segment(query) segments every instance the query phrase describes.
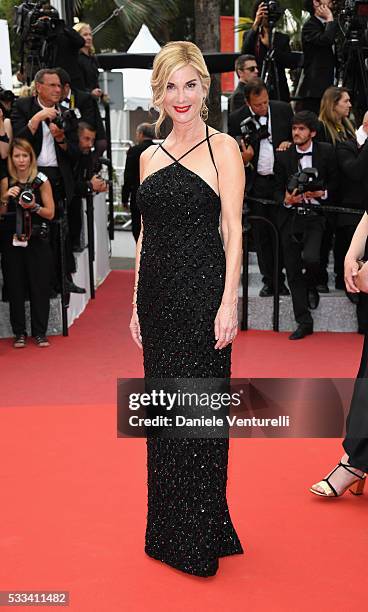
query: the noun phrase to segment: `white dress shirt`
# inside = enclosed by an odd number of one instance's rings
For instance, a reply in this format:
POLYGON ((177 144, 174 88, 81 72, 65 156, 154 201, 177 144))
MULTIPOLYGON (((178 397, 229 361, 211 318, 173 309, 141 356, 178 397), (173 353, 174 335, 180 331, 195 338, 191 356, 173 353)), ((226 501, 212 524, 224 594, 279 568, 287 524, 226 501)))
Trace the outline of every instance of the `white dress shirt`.
MULTIPOLYGON (((257 168, 257 173, 262 176, 273 175, 274 159, 274 152, 272 142, 271 119, 270 108, 269 106, 268 112, 268 116, 263 116, 258 118, 258 123, 261 125, 266 125, 268 122, 268 131, 270 135, 268 138, 265 138, 260 141, 259 154, 257 168)), ((252 115, 254 118, 255 113, 250 109, 252 115)))
MULTIPOLYGON (((42 121, 43 138, 42 143, 42 147, 39 155, 37 159, 37 165, 43 167, 58 167, 54 139, 46 122, 42 121)), ((43 106, 39 99, 36 100, 41 108, 47 108, 43 106)))

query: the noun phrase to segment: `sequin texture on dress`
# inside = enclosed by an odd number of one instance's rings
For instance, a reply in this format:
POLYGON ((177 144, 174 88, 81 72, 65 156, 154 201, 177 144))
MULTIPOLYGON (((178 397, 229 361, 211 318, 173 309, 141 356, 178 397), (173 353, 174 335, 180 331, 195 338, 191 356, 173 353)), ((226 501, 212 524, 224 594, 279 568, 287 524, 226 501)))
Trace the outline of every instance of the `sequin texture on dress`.
MULTIPOLYGON (((137 304, 143 347, 145 378, 175 378, 230 377, 231 345, 221 350, 215 350, 214 321, 221 302, 225 277, 225 255, 219 231, 220 198, 203 179, 180 163, 175 162, 147 177, 138 189, 137 202, 141 212, 144 226, 137 298, 137 304)), ((145 550, 147 554, 185 572, 200 576, 210 576, 216 574, 219 557, 244 552, 230 518, 226 497, 228 453, 228 439, 154 439, 147 438, 148 508, 145 550)))

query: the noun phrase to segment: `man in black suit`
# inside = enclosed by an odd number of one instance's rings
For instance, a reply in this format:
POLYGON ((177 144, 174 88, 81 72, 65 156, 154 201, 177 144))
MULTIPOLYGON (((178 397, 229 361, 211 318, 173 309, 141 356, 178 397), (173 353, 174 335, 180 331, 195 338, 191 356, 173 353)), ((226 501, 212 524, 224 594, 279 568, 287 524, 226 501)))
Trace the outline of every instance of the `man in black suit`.
POLYGON ((130 197, 130 206, 132 225, 132 233, 137 243, 141 228, 141 216, 136 204, 136 194, 140 181, 140 171, 139 167, 140 161, 140 157, 144 150, 153 144, 154 132, 154 127, 148 123, 143 123, 137 126, 136 135, 136 140, 137 144, 133 146, 127 151, 126 162, 124 173, 124 184, 122 188, 122 202, 123 206, 128 206, 128 202, 130 197))
MULTIPOLYGON (((262 75, 262 67, 270 46, 270 38, 271 34, 268 21, 268 13, 267 8, 263 0, 255 0, 253 7, 253 24, 251 28, 244 33, 241 54, 251 54, 255 56, 258 67, 259 74, 262 75)), ((273 40, 274 56, 278 79, 279 93, 278 97, 274 83, 269 92, 271 99, 279 99, 289 103, 290 95, 287 80, 285 73, 285 68, 295 68, 299 66, 300 58, 299 54, 293 54, 290 48, 290 41, 289 36, 281 32, 275 31, 273 40)))
POLYGON ((335 41, 338 29, 338 22, 334 18, 332 11, 332 0, 306 0, 305 8, 311 15, 302 27, 302 45, 304 57, 303 80, 298 94, 303 98, 303 109, 312 111, 319 115, 320 103, 324 91, 335 83, 337 71, 337 58, 335 46, 335 41))
MULTIPOLYGON (((71 201, 74 193, 74 185, 70 151, 73 147, 77 147, 77 134, 67 134, 53 122, 60 113, 59 105, 62 91, 59 75, 55 69, 41 69, 35 76, 36 96, 18 98, 13 106, 11 118, 14 137, 24 138, 31 144, 36 154, 38 167, 49 179, 52 187, 55 204, 55 219, 64 217, 65 205, 71 201)), ((85 290, 75 285, 72 280, 71 275, 75 270, 75 262, 69 241, 66 237, 65 244, 66 270, 67 276, 66 287, 68 292, 85 293, 85 290)), ((60 283, 60 264, 57 234, 53 228, 51 238, 51 245, 53 249, 60 283)))
POLYGON ((240 55, 235 62, 235 71, 239 80, 236 88, 229 98, 228 101, 228 115, 245 105, 245 97, 244 93, 246 84, 249 80, 258 76, 258 68, 255 57, 249 54, 247 55, 240 55))
POLYGON ((318 121, 317 116, 309 111, 302 111, 294 115, 292 123, 293 144, 288 150, 277 153, 274 168, 276 184, 275 197, 281 204, 279 211, 279 226, 286 270, 293 303, 294 314, 298 325, 297 330, 288 337, 292 340, 301 339, 313 332, 313 320, 309 310, 318 307, 319 297, 315 287, 318 281, 320 250, 325 223, 325 219, 320 211, 308 208, 308 204, 320 205, 330 200, 338 185, 337 165, 334 149, 331 144, 312 141, 317 133, 318 121), (312 186, 302 194, 297 187, 291 191, 288 187, 290 177, 303 170, 311 167, 318 170, 318 185, 312 186), (307 271, 303 275, 303 267, 307 271))
MULTIPOLYGON (((260 78, 250 80, 245 89, 247 105, 230 115, 228 133, 239 141, 246 170, 246 184, 247 194, 253 198, 268 199, 274 199, 275 179, 273 168, 276 150, 287 148, 291 143, 291 122, 293 115, 290 105, 281 101, 269 101, 268 93, 264 83, 260 78), (243 120, 252 117, 258 128, 264 127, 268 136, 247 147, 241 138, 241 129, 240 125, 243 120)), ((252 225, 259 266, 263 279, 264 285, 260 292, 260 297, 273 296, 274 256, 273 246, 274 240, 273 233, 266 223, 255 221, 252 225)), ((277 215, 275 210, 259 203, 252 202, 250 206, 252 215, 260 215, 277 225, 277 215)), ((280 262, 279 278, 281 295, 289 295, 288 289, 284 286, 284 277, 281 272, 283 262, 280 262)))
POLYGON ((60 106, 62 110, 69 109, 75 109, 80 115, 80 121, 93 127, 96 132, 94 147, 96 152, 94 156, 95 160, 103 154, 107 147, 107 139, 105 129, 103 123, 95 97, 88 93, 80 90, 72 86, 71 78, 68 72, 61 68, 56 68, 57 72, 60 78, 62 89, 62 94, 60 106))

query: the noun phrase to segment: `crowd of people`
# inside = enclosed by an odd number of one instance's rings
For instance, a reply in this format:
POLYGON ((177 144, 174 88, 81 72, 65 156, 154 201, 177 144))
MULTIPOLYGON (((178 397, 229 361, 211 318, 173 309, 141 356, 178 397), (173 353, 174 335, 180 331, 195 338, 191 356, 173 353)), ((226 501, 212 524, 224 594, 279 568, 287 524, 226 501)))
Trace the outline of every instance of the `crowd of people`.
POLYGON ((37 72, 31 87, 25 87, 18 99, 13 95, 0 100, 0 181, 1 189, 0 212, 0 244, 3 279, 3 299, 9 302, 10 323, 14 334, 14 348, 24 348, 27 342, 25 311, 25 300, 30 300, 31 334, 39 347, 49 346, 47 335, 50 299, 61 293, 67 305, 71 293, 86 293, 85 288, 75 285, 72 274, 76 272, 75 252, 83 250, 82 237, 82 198, 107 190, 107 184, 99 173, 99 157, 106 150, 107 142, 105 130, 97 102, 103 93, 98 86, 98 69, 94 55, 91 29, 88 24, 79 23, 75 30, 68 32, 70 49, 74 43, 79 52, 79 68, 72 67, 72 76, 63 67, 45 68, 37 72))
MULTIPOLYGON (((336 84, 337 66, 336 38, 338 26, 331 0, 311 0, 304 3, 310 14, 302 29, 303 55, 292 53, 287 34, 276 32, 273 37, 273 54, 277 75, 277 89, 260 78, 271 39, 267 7, 263 1, 254 2, 254 19, 252 28, 244 34, 242 52, 234 64, 239 83, 229 99, 228 133, 239 141, 246 173, 246 192, 250 214, 264 217, 279 229, 282 251, 278 273, 281 296, 291 294, 297 327, 290 337, 293 341, 313 333, 313 319, 310 311, 318 307, 321 293, 328 293, 328 266, 331 249, 334 256, 335 288, 344 290, 344 260, 356 228, 361 219, 367 195, 366 168, 368 127, 366 117, 360 126, 355 125, 351 117, 352 105, 349 90, 336 84), (293 107, 284 68, 294 68, 299 64, 303 64, 303 77, 293 107), (323 212, 323 205, 353 209, 358 212, 323 212), (277 206, 265 205, 264 200, 277 201, 277 206), (285 285, 284 268, 289 286, 285 285)), ((274 256, 273 235, 268 223, 253 222, 253 236, 263 282, 260 297, 274 295, 274 256)), ((365 296, 346 292, 348 298, 357 305, 358 332, 368 332, 367 310, 364 306, 365 296)))

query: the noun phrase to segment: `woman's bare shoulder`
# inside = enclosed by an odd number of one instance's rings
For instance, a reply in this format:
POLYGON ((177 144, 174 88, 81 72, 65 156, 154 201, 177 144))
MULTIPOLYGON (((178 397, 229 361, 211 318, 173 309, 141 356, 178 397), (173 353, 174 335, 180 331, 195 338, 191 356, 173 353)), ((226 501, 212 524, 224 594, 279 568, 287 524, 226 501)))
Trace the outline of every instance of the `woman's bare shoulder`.
POLYGON ((222 150, 224 146, 228 152, 231 148, 235 150, 239 148, 238 147, 236 140, 231 136, 227 134, 214 129, 215 128, 209 128, 209 135, 211 139, 211 144, 215 148, 222 150))
POLYGON ((153 144, 146 148, 142 153, 140 157, 143 161, 149 160, 152 156, 152 155, 157 148, 158 146, 157 144, 153 144))

